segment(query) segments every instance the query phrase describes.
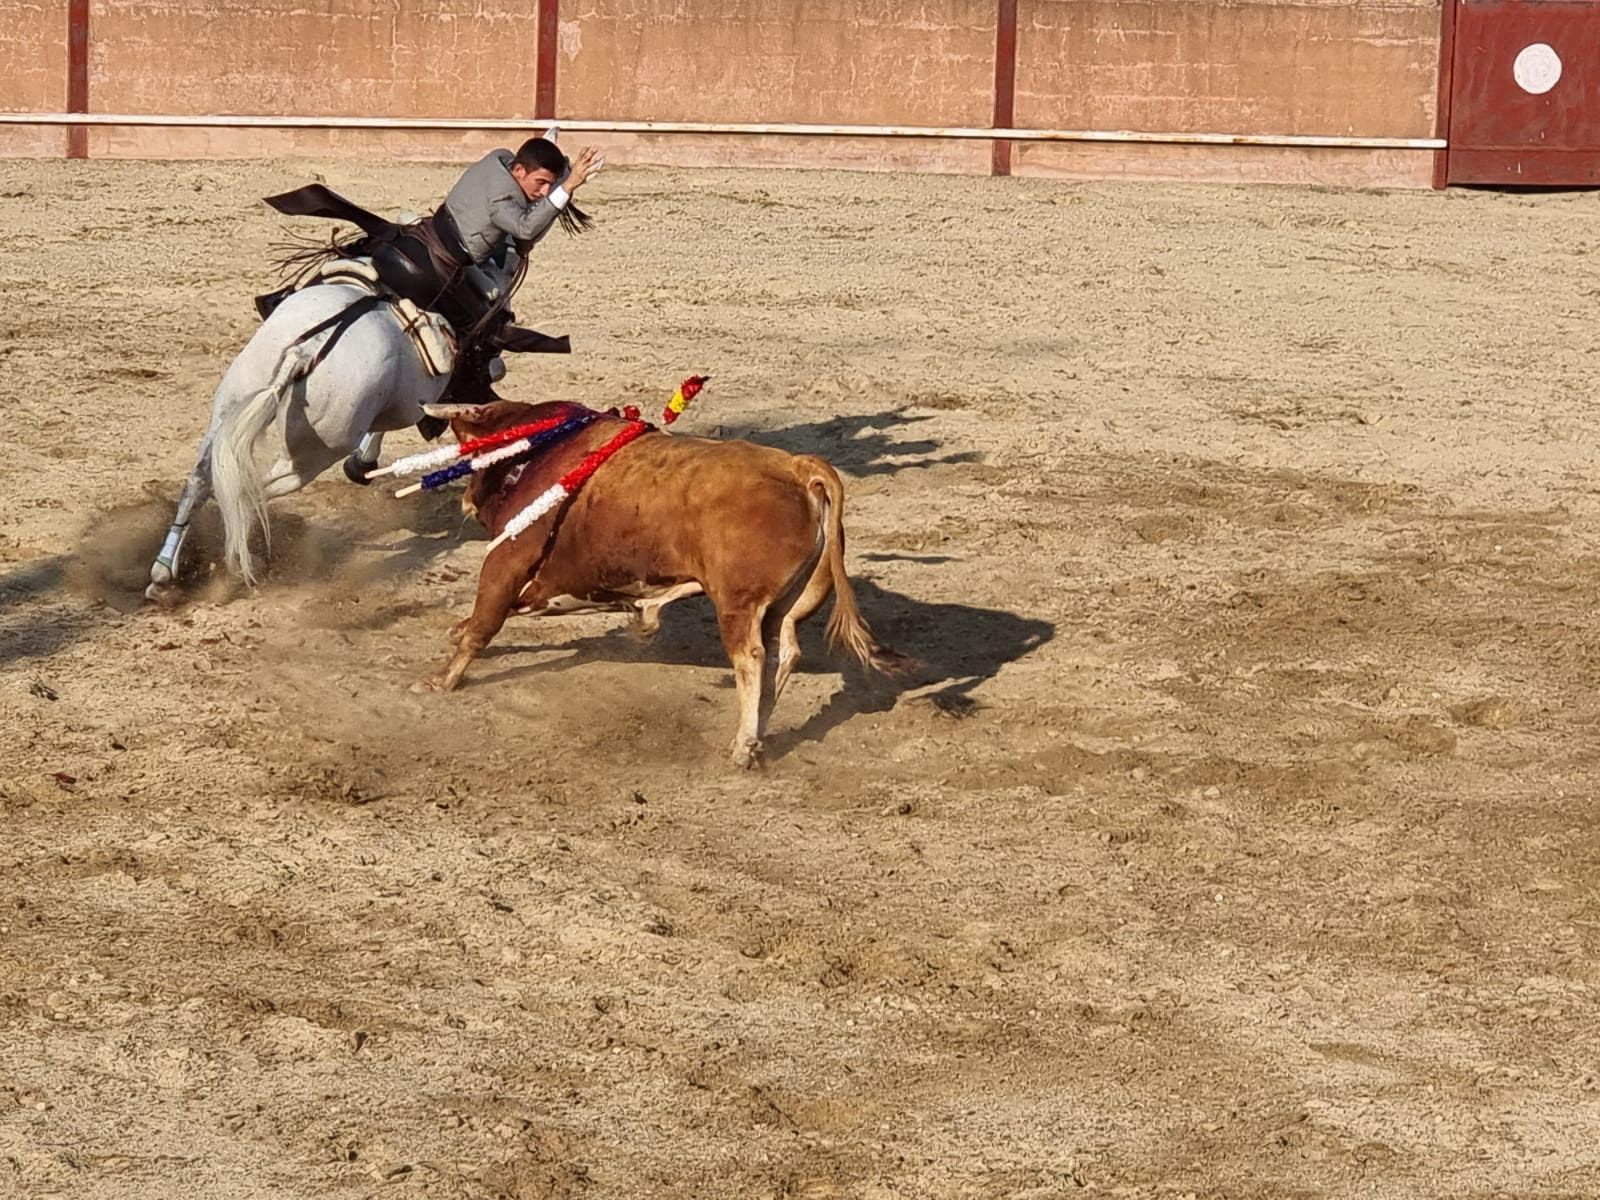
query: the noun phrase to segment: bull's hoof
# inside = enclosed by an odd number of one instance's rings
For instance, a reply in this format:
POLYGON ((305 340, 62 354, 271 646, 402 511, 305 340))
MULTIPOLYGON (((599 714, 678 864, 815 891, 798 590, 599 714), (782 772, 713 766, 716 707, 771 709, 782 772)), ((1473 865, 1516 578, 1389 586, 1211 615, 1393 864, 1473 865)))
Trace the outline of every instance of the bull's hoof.
POLYGON ((355 455, 351 455, 344 461, 344 473, 349 481, 361 486, 367 486, 370 482, 369 475, 377 468, 377 464, 364 461, 355 455))
POLYGON ((745 770, 756 770, 762 766, 762 746, 759 741, 747 743, 735 743, 731 758, 734 767, 745 770))

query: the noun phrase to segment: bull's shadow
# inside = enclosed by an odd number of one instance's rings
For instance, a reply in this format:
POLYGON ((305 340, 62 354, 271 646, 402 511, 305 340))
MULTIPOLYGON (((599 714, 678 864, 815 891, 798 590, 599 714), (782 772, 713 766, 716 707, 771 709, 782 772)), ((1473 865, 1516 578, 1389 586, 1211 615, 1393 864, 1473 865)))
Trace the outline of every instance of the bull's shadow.
MULTIPOLYGON (((1006 666, 1039 648, 1055 635, 1051 622, 973 605, 923 602, 857 577, 852 584, 865 617, 881 640, 917 660, 920 666, 904 678, 889 679, 864 670, 844 655, 827 649, 825 637, 827 606, 800 627, 803 658, 798 673, 819 674, 843 670, 844 686, 798 729, 784 728, 782 703, 766 743, 769 757, 777 758, 803 743, 820 740, 856 715, 890 710, 906 692, 914 691, 954 717, 969 715, 977 706, 970 693, 1006 666)), ((727 670, 722 686, 732 687, 732 675, 710 602, 700 599, 676 603, 663 611, 660 633, 645 641, 621 626, 599 635, 562 639, 560 617, 537 618, 510 626, 482 658, 498 658, 541 650, 565 654, 479 676, 479 684, 495 684, 600 662, 696 666, 727 670)))
POLYGON ((846 415, 773 429, 738 425, 722 425, 719 435, 725 438, 740 438, 796 454, 811 454, 824 458, 843 474, 856 477, 892 474, 904 470, 981 461, 981 454, 971 450, 939 455, 941 443, 930 436, 898 441, 898 434, 910 426, 933 420, 932 416, 908 414, 901 410, 887 410, 872 414, 846 415))

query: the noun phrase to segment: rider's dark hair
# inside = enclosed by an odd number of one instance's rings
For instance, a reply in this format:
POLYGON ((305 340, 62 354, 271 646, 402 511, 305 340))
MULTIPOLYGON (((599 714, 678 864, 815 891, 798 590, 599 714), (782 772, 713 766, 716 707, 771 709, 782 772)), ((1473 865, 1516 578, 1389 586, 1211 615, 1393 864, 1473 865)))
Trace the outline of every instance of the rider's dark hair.
MULTIPOLYGON (((515 154, 513 165, 521 166, 526 171, 542 169, 550 172, 559 183, 570 168, 570 161, 553 142, 541 137, 534 137, 525 141, 515 154)), ((592 219, 570 199, 557 218, 568 233, 575 234, 589 229, 593 223, 592 219)))

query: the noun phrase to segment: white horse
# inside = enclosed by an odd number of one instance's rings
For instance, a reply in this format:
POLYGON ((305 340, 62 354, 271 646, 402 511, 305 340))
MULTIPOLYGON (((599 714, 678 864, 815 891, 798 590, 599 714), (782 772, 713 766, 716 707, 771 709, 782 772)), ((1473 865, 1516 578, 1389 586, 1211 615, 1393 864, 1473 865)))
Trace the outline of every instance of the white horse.
POLYGON ((369 296, 358 285, 319 282, 289 295, 271 314, 232 363, 214 394, 210 423, 180 497, 175 518, 153 567, 147 597, 163 599, 178 576, 180 556, 193 513, 214 491, 221 513, 228 565, 247 582, 255 581, 256 564, 250 541, 257 524, 270 541, 266 501, 298 491, 360 446, 363 461, 375 462, 381 433, 414 425, 424 416, 423 406, 439 400, 449 381, 448 373, 432 374, 392 304, 378 302, 341 330, 336 327, 305 338, 305 334, 369 296), (275 424, 275 460, 263 475, 256 463, 256 443, 275 424))

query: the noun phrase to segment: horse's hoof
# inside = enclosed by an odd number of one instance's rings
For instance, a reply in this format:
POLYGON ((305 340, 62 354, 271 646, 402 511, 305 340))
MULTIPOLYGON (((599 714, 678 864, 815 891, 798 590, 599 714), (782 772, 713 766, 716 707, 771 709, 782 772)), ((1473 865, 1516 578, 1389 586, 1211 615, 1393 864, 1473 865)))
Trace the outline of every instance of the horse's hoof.
POLYGON ((428 677, 418 681, 411 686, 410 691, 415 694, 443 693, 452 689, 447 685, 445 677, 441 674, 428 677))
POLYGON ((164 607, 173 607, 181 598, 179 590, 169 578, 165 581, 155 580, 148 585, 144 593, 146 600, 164 607))
POLYGON ((735 746, 732 755, 732 762, 735 767, 745 770, 755 770, 761 767, 762 746, 760 742, 752 742, 747 744, 742 743, 735 746))
POLYGON ((361 486, 366 486, 370 483, 369 474, 377 468, 377 464, 366 462, 355 455, 351 455, 344 461, 344 473, 349 481, 361 486))

